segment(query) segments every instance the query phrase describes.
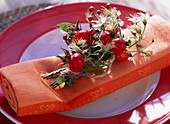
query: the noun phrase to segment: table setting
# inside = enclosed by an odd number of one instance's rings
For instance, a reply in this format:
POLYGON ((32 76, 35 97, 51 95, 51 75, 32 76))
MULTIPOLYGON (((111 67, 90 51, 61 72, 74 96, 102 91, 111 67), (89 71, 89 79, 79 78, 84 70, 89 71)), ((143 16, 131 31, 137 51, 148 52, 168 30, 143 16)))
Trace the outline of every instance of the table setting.
POLYGON ((163 0, 165 2, 145 0, 138 1, 134 0, 130 1, 125 0, 99 1, 87 1, 85 0, 79 1, 35 0, 25 1, 16 0, 12 3, 8 0, 2 0, 0 10, 0 75, 1 84, 0 93, 0 122, 4 123, 90 123, 98 123, 103 124, 107 123, 124 124, 137 124, 152 123, 154 124, 169 123, 170 113, 170 80, 169 76, 170 72, 169 45, 168 32, 170 28, 170 15, 168 12, 168 0, 163 0), (109 47, 114 39, 122 39, 129 39, 125 41, 116 41, 126 44, 122 51, 118 52, 114 49, 109 47), (90 32, 90 42, 84 44, 89 46, 82 46, 84 41, 79 36, 75 37, 81 30, 90 32), (71 63, 73 56, 78 54, 84 57, 83 61, 86 65, 81 66, 82 63, 77 64, 71 63), (118 18, 114 23, 115 28, 109 27, 110 22, 102 24, 106 26, 103 29, 100 21, 105 21, 115 19, 115 16, 118 18), (101 66, 103 70, 107 67, 106 72, 101 71, 95 72, 88 72, 90 67, 94 70, 93 66, 101 66), (106 42, 101 38, 105 32, 110 34, 111 40, 106 42), (141 23, 136 22, 132 19, 140 19, 132 15, 139 14, 143 19, 141 23), (152 41, 149 45, 141 45, 140 40, 152 41), (118 54, 123 53, 129 54, 127 58, 119 58, 118 54), (132 21, 137 27, 143 25, 140 30, 133 27, 132 21), (127 31, 130 27, 135 28, 130 30, 132 32, 127 31), (92 63, 104 64, 106 66, 94 64, 92 63), (109 13, 116 14, 112 17, 109 13), (146 25, 150 27, 144 30, 146 25), (114 30, 112 36, 110 30, 114 30), (102 10, 103 15, 98 11, 102 10), (61 75, 53 76, 58 73, 61 75), (69 68, 67 69, 67 64, 69 64, 69 68), (97 55, 97 59, 93 56, 97 55), (92 57, 93 61, 88 57, 92 57), (78 67, 77 69, 72 66, 78 67))

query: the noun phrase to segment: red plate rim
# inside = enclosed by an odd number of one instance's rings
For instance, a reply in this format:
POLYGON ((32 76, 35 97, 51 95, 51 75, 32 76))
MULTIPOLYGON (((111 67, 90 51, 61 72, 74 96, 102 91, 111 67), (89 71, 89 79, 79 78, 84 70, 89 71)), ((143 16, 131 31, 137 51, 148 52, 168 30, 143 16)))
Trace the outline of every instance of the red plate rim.
MULTIPOLYGON (((130 112, 131 114, 134 109, 122 114, 110 117, 95 119, 85 119, 69 117, 57 114, 42 115, 38 116, 24 117, 17 117, 16 115, 8 105, 6 100, 2 93, 1 88, 0 90, 0 100, 3 101, 0 105, 0 111, 7 117, 12 121, 15 122, 29 123, 30 122, 40 122, 45 123, 44 120, 47 119, 46 124, 49 120, 48 121, 49 117, 51 120, 49 121, 54 122, 60 122, 67 123, 66 119, 67 121, 68 119, 70 123, 86 122, 87 123, 94 123, 98 122, 103 123, 116 122, 120 122, 125 123, 125 121, 126 119, 127 122, 126 114, 128 117, 130 112), (2 107, 6 106, 6 108, 5 109, 2 107), (125 118, 125 120, 124 120, 120 120, 124 118, 125 118), (8 113, 9 112, 11 113, 8 113), (45 119, 42 119, 43 118, 45 119)), ((21 23, 32 18, 34 15, 34 17, 38 15, 49 11, 49 12, 54 10, 55 9, 66 8, 70 6, 85 5, 89 5, 87 6, 94 5, 104 5, 108 2, 83 2, 79 3, 72 3, 61 5, 56 5, 50 8, 43 9, 35 12, 21 19, 14 23, 3 32, 0 35, 0 41, 14 28, 21 23)), ((130 10, 136 11, 137 12, 141 12, 145 13, 144 11, 131 7, 128 6, 115 3, 110 3, 114 6, 117 6, 121 8, 127 8, 130 10)), ((159 122, 166 119, 169 117, 170 113, 169 113, 154 121, 154 123, 161 123, 159 122)), ((43 34, 49 31, 54 29, 56 27, 54 27, 44 32, 43 33, 43 34)), ((65 9, 64 12, 68 12, 70 11, 65 9)), ((29 45, 30 43, 24 48, 25 50, 29 45)), ((169 73, 170 72, 170 68, 167 69, 169 73)), ((0 51, 0 55, 1 57, 1 53, 0 51)), ((24 51, 23 49, 22 53, 24 51)), ((17 61, 13 62, 16 63, 16 62, 17 61)), ((145 104, 140 105, 141 106, 145 104)), ((75 9, 77 8, 72 8, 75 9)), ((0 66, 1 68, 1 64, 0 66)))

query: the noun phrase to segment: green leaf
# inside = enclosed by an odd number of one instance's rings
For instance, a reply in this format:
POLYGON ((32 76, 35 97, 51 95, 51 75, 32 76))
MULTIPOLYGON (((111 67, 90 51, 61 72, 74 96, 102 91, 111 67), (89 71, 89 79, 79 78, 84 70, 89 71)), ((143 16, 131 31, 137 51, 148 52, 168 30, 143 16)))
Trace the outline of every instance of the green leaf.
POLYGON ((78 20, 77 20, 75 29, 76 31, 80 30, 79 25, 79 18, 78 16, 78 20))
POLYGON ((50 86, 54 86, 58 84, 55 80, 54 82, 50 84, 50 86))
POLYGON ((51 79, 58 78, 58 74, 57 76, 52 76, 47 78, 47 79, 51 79))
POLYGON ((69 79, 66 81, 64 82, 68 85, 74 87, 74 80, 70 78, 71 79, 69 79))
POLYGON ((130 37, 129 36, 128 42, 129 46, 131 46, 131 42, 132 38, 130 37))
POLYGON ((136 32, 132 30, 131 29, 131 34, 134 36, 136 36, 136 32))
POLYGON ((59 75, 56 82, 60 85, 61 84, 64 82, 64 76, 59 75))
POLYGON ((141 45, 137 44, 136 45, 137 47, 141 49, 143 47, 141 45))
POLYGON ((68 28, 71 27, 73 27, 75 30, 75 25, 70 23, 61 23, 56 25, 59 26, 63 31, 68 32, 68 28))
POLYGON ((116 35, 115 35, 114 39, 118 38, 120 36, 116 35))

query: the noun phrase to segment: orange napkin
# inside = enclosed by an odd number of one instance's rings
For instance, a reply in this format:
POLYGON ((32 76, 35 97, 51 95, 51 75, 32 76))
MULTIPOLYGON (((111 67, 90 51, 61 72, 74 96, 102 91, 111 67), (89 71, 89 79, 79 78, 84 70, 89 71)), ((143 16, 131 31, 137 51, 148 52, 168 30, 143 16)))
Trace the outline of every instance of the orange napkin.
MULTIPOLYGON (((39 75, 48 72, 50 72, 60 68, 56 65, 62 61, 59 58, 51 57, 29 61, 8 66, 0 69, 0 81, 1 87, 11 107, 17 114, 19 116, 37 115, 71 110, 96 100, 123 87, 149 75, 160 70, 169 66, 170 64, 170 24, 169 24, 159 16, 153 16, 148 23, 143 44, 144 45, 151 41, 153 34, 155 34, 155 42, 150 46, 152 50, 152 54, 150 57, 144 58, 140 56, 136 56, 133 61, 129 60, 122 62, 115 61, 112 66, 110 72, 105 76, 101 78, 96 78, 96 79, 84 77, 75 80, 75 86, 71 87, 62 85, 53 90, 53 89, 48 86, 55 80, 48 80, 44 79, 39 75)), ((126 37, 130 35, 129 31, 125 30, 124 33, 126 37)))

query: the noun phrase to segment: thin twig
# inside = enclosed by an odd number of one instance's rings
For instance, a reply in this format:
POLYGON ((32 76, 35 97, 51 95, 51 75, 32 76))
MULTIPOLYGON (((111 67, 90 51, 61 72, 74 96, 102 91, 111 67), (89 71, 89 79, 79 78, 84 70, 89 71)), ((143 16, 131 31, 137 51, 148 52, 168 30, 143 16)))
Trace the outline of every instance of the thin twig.
POLYGON ((93 75, 89 73, 84 73, 84 76, 92 78, 99 78, 105 76, 108 72, 109 71, 114 60, 114 59, 113 55, 112 55, 109 62, 108 66, 105 72, 101 74, 97 75, 93 75))
POLYGON ((49 73, 43 74, 41 74, 41 77, 46 78, 50 77, 59 73, 60 73, 60 72, 65 70, 65 68, 61 68, 55 71, 53 71, 49 73))

